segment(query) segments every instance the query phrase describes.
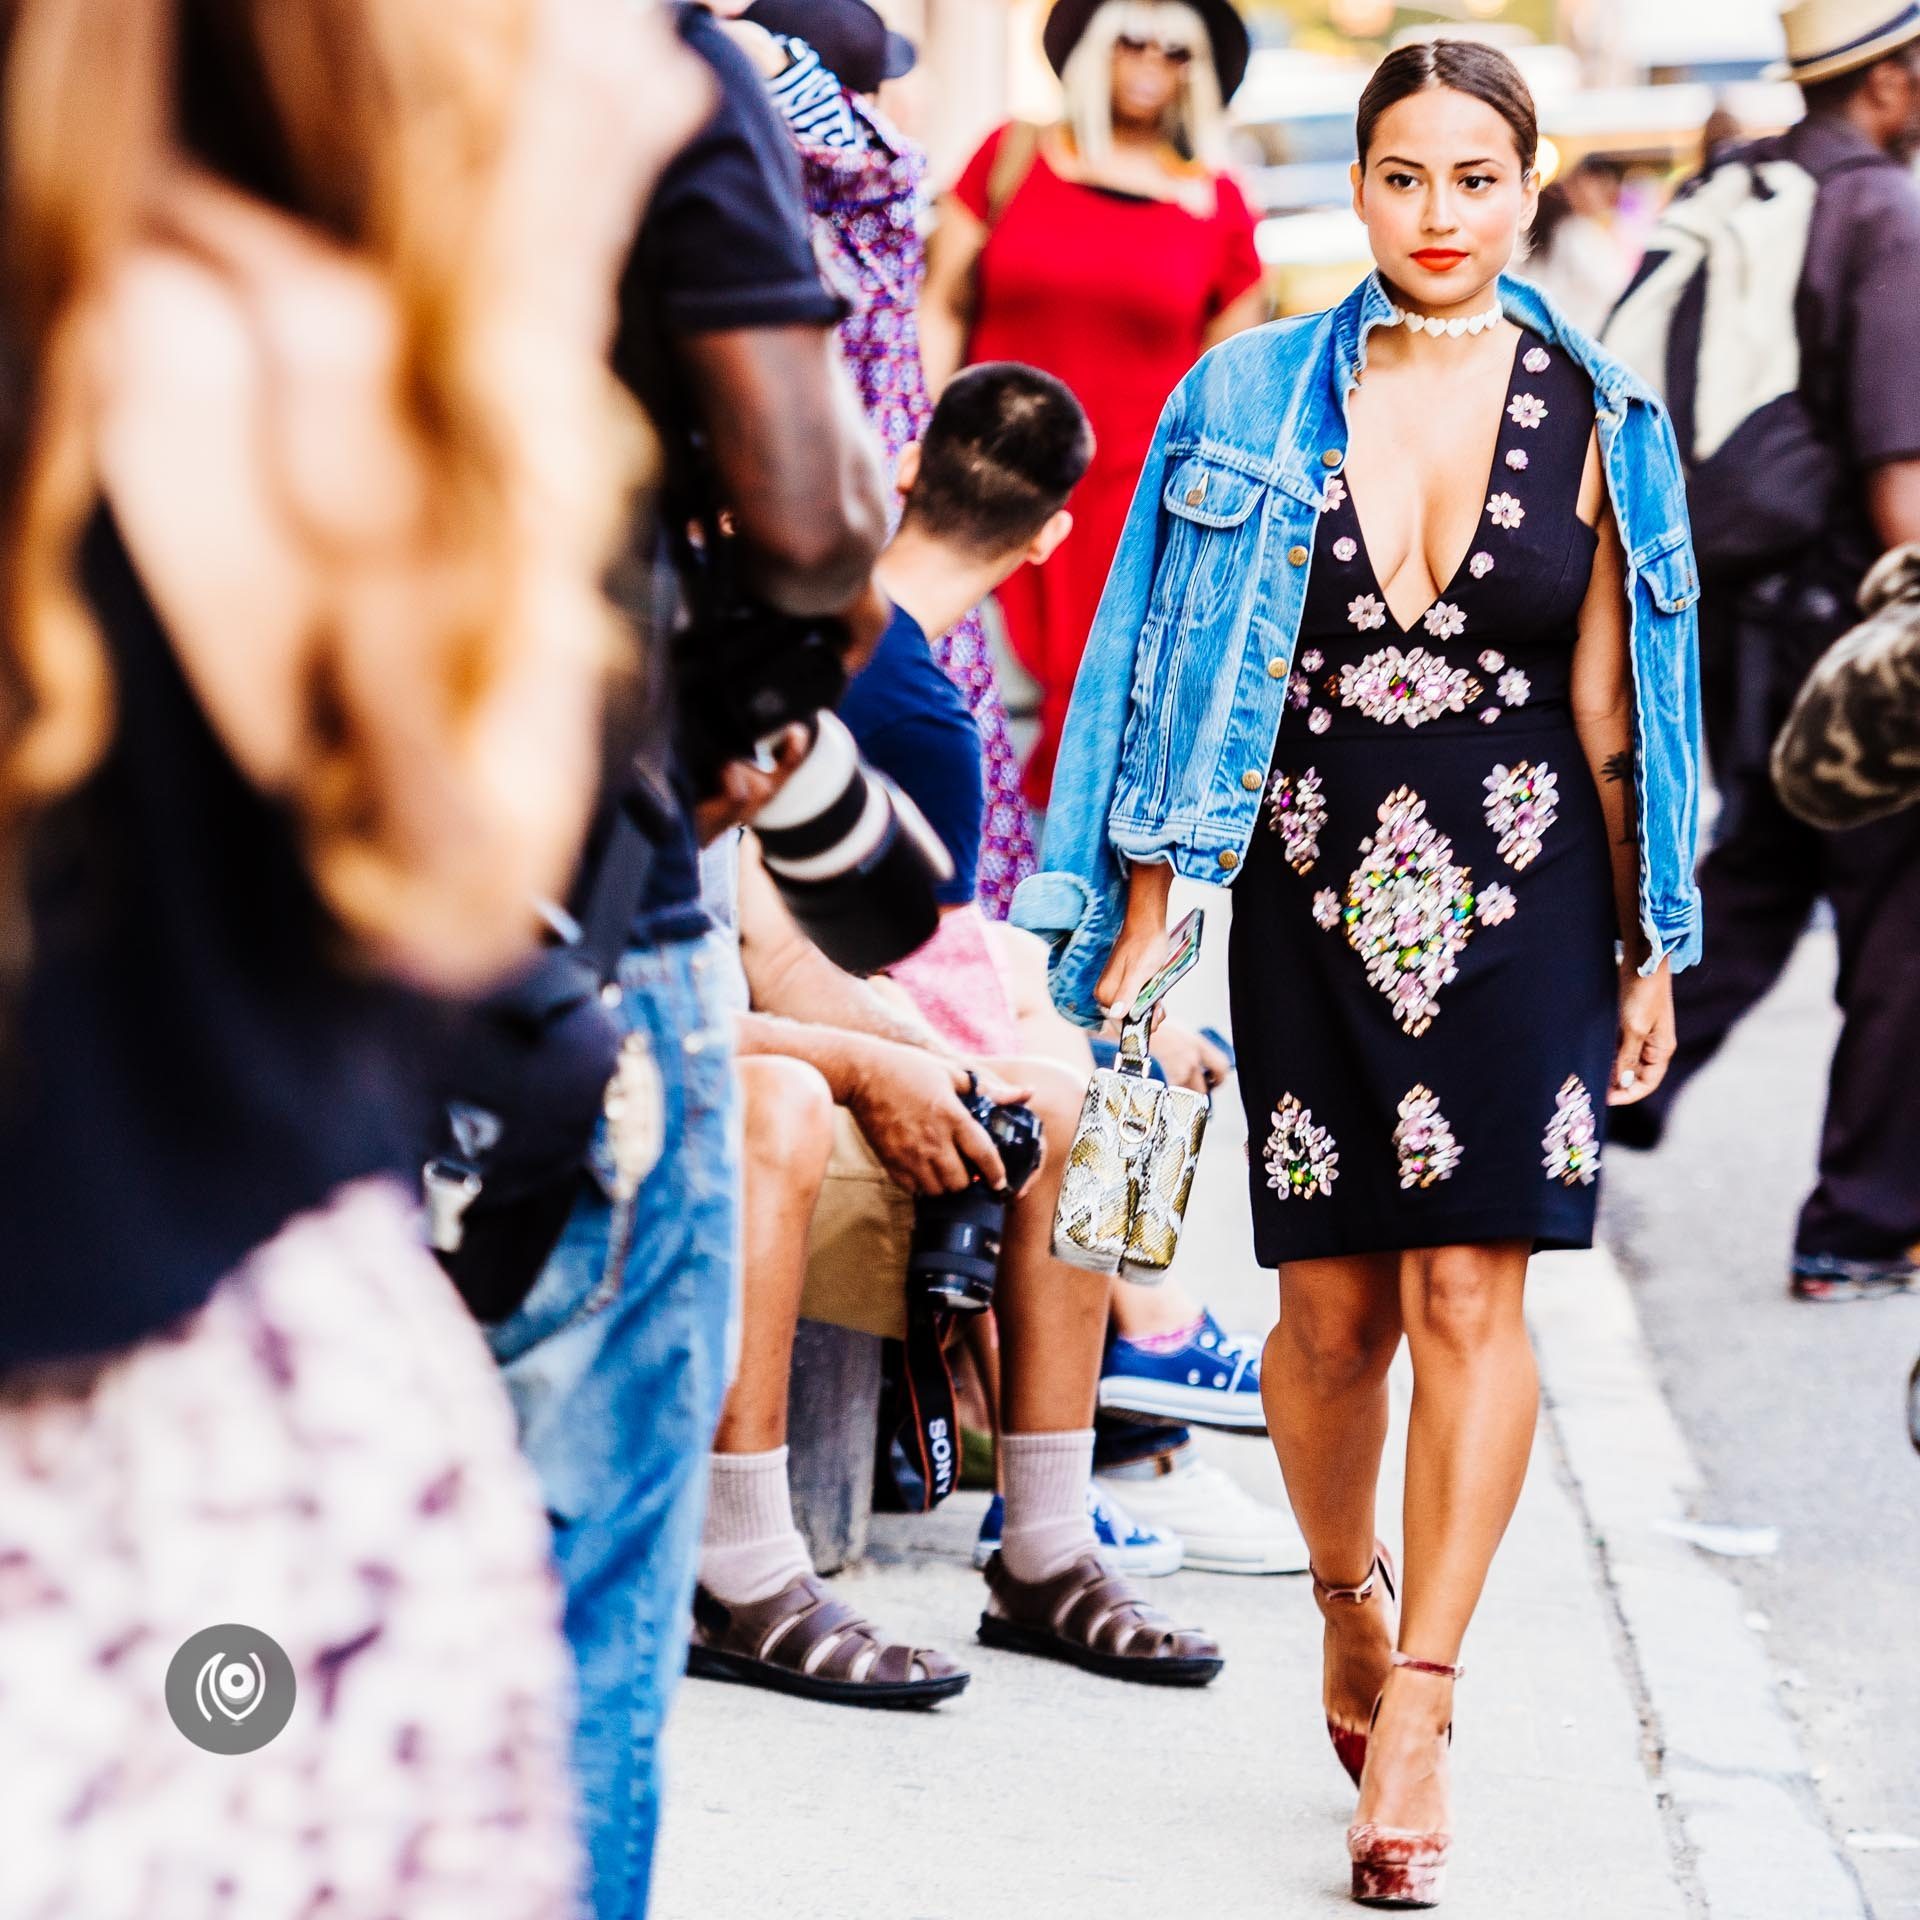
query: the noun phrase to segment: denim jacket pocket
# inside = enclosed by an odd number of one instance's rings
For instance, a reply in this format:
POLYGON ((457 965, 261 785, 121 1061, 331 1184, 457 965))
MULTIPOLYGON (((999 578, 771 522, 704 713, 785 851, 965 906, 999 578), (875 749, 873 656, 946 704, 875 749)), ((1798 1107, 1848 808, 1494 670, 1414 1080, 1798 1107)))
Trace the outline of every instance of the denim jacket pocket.
POLYGON ((1230 595, 1238 567, 1245 565, 1242 530, 1266 491, 1266 484, 1242 471, 1195 453, 1172 464, 1162 495, 1167 520, 1165 544, 1157 570, 1150 614, 1175 632, 1210 621, 1230 595))
POLYGON ((1689 542, 1683 533, 1671 537, 1671 542, 1636 563, 1638 574, 1645 580, 1654 603, 1662 613, 1670 616, 1682 613, 1696 605, 1701 593, 1699 577, 1689 542))

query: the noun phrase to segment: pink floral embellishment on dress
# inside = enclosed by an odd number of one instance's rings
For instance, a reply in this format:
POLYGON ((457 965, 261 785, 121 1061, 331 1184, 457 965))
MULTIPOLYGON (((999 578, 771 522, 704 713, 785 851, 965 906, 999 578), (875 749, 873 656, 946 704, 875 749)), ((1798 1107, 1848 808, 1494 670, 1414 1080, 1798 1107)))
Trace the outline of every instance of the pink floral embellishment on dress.
POLYGON ((1437 603, 1427 611, 1423 623, 1428 634, 1442 641, 1451 639, 1464 632, 1468 621, 1465 613, 1458 607, 1442 601, 1437 603))
POLYGON ((1344 706, 1358 709, 1367 718, 1388 726, 1400 722, 1414 729, 1448 712, 1463 713, 1481 691, 1466 668, 1453 668, 1443 656, 1416 647, 1404 653, 1397 647, 1386 647, 1366 656, 1358 665, 1344 665, 1340 671, 1340 698, 1344 706))
POLYGON ((1483 783, 1487 792, 1483 810, 1490 830, 1498 836, 1500 857, 1516 870, 1524 870, 1540 853, 1545 835, 1557 820, 1557 777, 1546 764, 1521 761, 1510 768, 1497 765, 1483 783))
POLYGON ((1274 775, 1269 790, 1269 828, 1282 836, 1284 856, 1297 874, 1306 875, 1320 856, 1320 835, 1327 825, 1328 810, 1322 791, 1322 778, 1316 769, 1307 769, 1295 777, 1281 771, 1274 775))
POLYGON ((1525 519, 1525 510, 1520 501, 1510 493, 1501 492, 1491 496, 1486 510, 1496 525, 1506 530, 1516 530, 1525 519))
POLYGON ((1479 657, 1479 665, 1487 674, 1496 675, 1504 671, 1506 666, 1505 656, 1496 650, 1487 648, 1479 657))
POLYGON ((1480 712, 1479 718, 1483 724, 1490 725, 1496 723, 1501 716, 1501 709, 1494 707, 1487 707, 1480 712))
POLYGON ((1516 898, 1511 889, 1502 884, 1496 883, 1482 891, 1478 903, 1478 920, 1484 926, 1491 927, 1500 925, 1511 919, 1517 910, 1516 898))
POLYGON ((1348 605, 1348 616, 1350 623, 1362 632, 1378 629, 1386 625, 1387 611, 1385 605, 1379 598, 1370 593, 1356 597, 1348 605))
POLYGON ((1601 1155, 1592 1101, 1587 1089, 1578 1076, 1569 1076, 1557 1095, 1556 1110, 1543 1136, 1544 1157, 1543 1164, 1550 1179, 1557 1179, 1568 1187, 1593 1184, 1599 1173, 1601 1155))
POLYGON ((1481 579, 1494 570, 1495 564, 1493 556, 1482 551, 1474 554, 1469 563, 1469 570, 1473 578, 1481 579))
POLYGON ((1521 669, 1512 669, 1502 675, 1498 682, 1499 697, 1509 706, 1514 707, 1524 706, 1530 700, 1531 684, 1529 676, 1521 669))
POLYGON ((1312 905, 1312 915, 1316 923, 1321 929, 1330 931, 1339 924, 1342 916, 1342 908, 1339 896, 1332 889, 1322 889, 1315 895, 1312 905))
POLYGON ((1393 1135, 1402 1190, 1426 1189, 1450 1177, 1461 1160, 1461 1149, 1432 1089, 1417 1083, 1398 1105, 1399 1120, 1393 1135))
POLYGON ((1345 917, 1348 943, 1365 965, 1369 982, 1385 998, 1394 1017, 1411 1038, 1424 1034, 1439 1010, 1438 992, 1457 978, 1459 957, 1473 932, 1474 899, 1470 871, 1454 863, 1452 841, 1427 820, 1425 799, 1404 785, 1380 804, 1377 831, 1360 845, 1359 863, 1348 880, 1345 917))
POLYGON ((1356 556, 1358 551, 1357 543, 1351 536, 1343 536, 1335 541, 1333 551, 1336 559, 1343 563, 1351 562, 1356 556))
POLYGON ((1331 713, 1324 707, 1314 707, 1309 716, 1307 723, 1310 731, 1316 735, 1324 734, 1330 728, 1332 721, 1331 713))
POLYGON ((1551 363, 1549 354, 1544 348, 1534 347, 1527 352, 1522 363, 1526 371, 1533 374, 1538 374, 1546 371, 1551 363))
POLYGON ((1324 654, 1317 648, 1310 648, 1301 655, 1299 665, 1306 674, 1318 673, 1325 664, 1324 654))
POLYGON ((1536 429, 1548 415, 1548 408, 1540 398, 1532 394, 1519 394, 1514 396, 1508 408, 1508 414, 1515 424, 1526 430, 1536 429))
POLYGON ((1529 465, 1529 456, 1524 449, 1514 448, 1507 453, 1505 460, 1507 467, 1515 471, 1525 471, 1529 465))
POLYGON ((1322 497, 1320 510, 1324 513, 1336 511, 1346 502, 1348 495, 1347 485, 1343 478, 1336 476, 1327 481, 1322 497))
POLYGON ((1303 674, 1296 672, 1289 678, 1287 695, 1288 703, 1294 710, 1305 709, 1311 702, 1311 683, 1303 674))
POLYGON ((1330 1194, 1338 1172, 1339 1153, 1328 1129, 1313 1124, 1312 1113, 1294 1095, 1286 1094, 1272 1114, 1272 1130, 1263 1155, 1269 1186, 1282 1201, 1330 1194))

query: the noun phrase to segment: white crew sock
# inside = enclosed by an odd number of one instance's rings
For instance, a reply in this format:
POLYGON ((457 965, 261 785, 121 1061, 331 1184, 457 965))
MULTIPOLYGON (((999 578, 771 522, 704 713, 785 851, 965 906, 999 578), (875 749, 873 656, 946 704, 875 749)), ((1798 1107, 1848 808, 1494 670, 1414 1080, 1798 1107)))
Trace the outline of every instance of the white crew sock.
POLYGON ((1052 1578, 1098 1545, 1087 1504, 1091 1482, 1094 1433, 1091 1429, 1075 1432, 1002 1435, 998 1450, 1005 1491, 1005 1525, 1001 1552, 1008 1571, 1019 1581, 1030 1585, 1052 1578))
POLYGON ((769 1598, 795 1578, 813 1571, 807 1548, 793 1524, 788 1477, 788 1449, 784 1446, 761 1454, 710 1454, 710 1489, 699 1567, 699 1582, 723 1602, 745 1604, 769 1598))

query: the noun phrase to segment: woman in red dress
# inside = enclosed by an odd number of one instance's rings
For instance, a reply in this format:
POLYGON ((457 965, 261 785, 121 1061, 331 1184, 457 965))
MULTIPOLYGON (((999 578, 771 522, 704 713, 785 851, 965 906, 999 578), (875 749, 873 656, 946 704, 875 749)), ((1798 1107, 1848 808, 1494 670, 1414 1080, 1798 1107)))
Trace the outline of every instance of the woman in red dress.
POLYGON ((1022 360, 1062 378, 1086 407, 1098 439, 1094 465, 1074 498, 1076 532, 1044 567, 1025 569, 999 593, 1014 652, 1041 687, 1041 737, 1025 774, 1028 801, 1044 809, 1072 684, 1156 422, 1167 397, 1206 347, 1266 317, 1252 216, 1238 188, 1219 168, 1225 102, 1246 72, 1248 33, 1227 0, 1057 0, 1045 28, 1046 53, 1065 84, 1066 118, 1056 127, 1004 126, 985 141, 946 200, 932 241, 921 321, 923 358, 936 391, 962 362, 1022 360))

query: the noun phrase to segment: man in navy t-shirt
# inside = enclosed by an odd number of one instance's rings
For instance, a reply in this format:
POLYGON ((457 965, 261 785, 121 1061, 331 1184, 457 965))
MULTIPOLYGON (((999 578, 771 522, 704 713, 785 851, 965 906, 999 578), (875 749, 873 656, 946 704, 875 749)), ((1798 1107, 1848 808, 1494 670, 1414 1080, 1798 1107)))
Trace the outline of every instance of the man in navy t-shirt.
POLYGON ((1013 363, 989 363, 964 370, 949 383, 920 443, 903 451, 896 478, 904 503, 901 522, 874 575, 894 606, 893 618, 868 666, 852 682, 838 709, 866 759, 914 799, 947 848, 956 874, 939 892, 944 907, 968 906, 975 896, 985 803, 981 737, 964 700, 931 654, 927 636, 945 633, 1022 565, 1043 563, 1071 532, 1072 516, 1063 504, 1084 473, 1094 443, 1084 413, 1064 385, 1034 369, 1013 363))

